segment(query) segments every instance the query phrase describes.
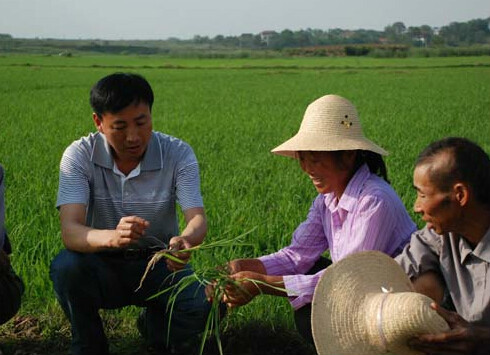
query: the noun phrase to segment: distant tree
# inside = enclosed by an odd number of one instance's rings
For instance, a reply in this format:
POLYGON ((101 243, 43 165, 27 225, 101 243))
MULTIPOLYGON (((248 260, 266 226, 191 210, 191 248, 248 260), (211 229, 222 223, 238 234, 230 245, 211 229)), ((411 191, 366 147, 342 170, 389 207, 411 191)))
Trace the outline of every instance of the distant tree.
POLYGON ((241 34, 238 39, 239 41, 239 47, 242 48, 254 48, 255 40, 254 35, 250 33, 243 33, 245 34, 241 34))
POLYGON ((209 43, 211 42, 208 36, 205 36, 195 35, 192 40, 193 43, 200 44, 204 44, 209 43))
POLYGON ((397 35, 401 35, 405 33, 406 29, 406 27, 404 23, 402 22, 395 22, 392 26, 396 34, 397 35))
POLYGON ((280 44, 281 48, 288 47, 293 47, 296 45, 294 39, 294 34, 291 30, 287 29, 286 29, 282 31, 281 31, 279 37, 280 35, 280 44))
POLYGON ((294 45, 300 47, 309 46, 313 44, 312 37, 310 32, 303 30, 298 31, 294 32, 293 37, 293 41, 294 45))
POLYGON ((465 23, 453 22, 448 25, 441 28, 439 34, 446 44, 453 46, 479 44, 486 43, 490 43, 490 18, 485 19, 479 19, 471 20, 465 23))
POLYGON ((406 34, 413 44, 417 46, 428 46, 432 42, 432 38, 434 34, 434 33, 433 29, 429 26, 427 25, 423 25, 419 27, 408 27, 406 34))
POLYGON ((405 42, 407 38, 408 37, 404 36, 404 35, 406 31, 406 27, 403 22, 396 22, 391 25, 386 26, 384 30, 385 35, 388 40, 393 43, 396 43, 405 42))

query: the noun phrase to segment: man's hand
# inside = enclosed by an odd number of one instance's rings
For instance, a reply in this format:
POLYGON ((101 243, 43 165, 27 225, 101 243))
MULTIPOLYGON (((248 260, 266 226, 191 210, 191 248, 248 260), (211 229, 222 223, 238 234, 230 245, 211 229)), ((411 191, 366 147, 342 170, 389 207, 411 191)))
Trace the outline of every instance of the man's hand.
MULTIPOLYGON (((490 342, 490 329, 482 327, 473 326, 455 312, 448 311, 435 303, 431 303, 431 307, 446 320, 451 330, 449 331, 437 334, 427 334, 421 335, 413 339, 409 342, 409 346, 415 350, 420 351, 425 354, 436 355, 446 355, 479 354, 481 350, 488 349, 490 342)), ((481 354, 487 353, 484 350, 481 354)))
POLYGON ((169 248, 171 252, 171 255, 180 260, 180 262, 175 261, 168 258, 166 260, 167 267, 170 271, 174 272, 183 269, 189 261, 191 256, 190 252, 183 252, 180 250, 190 249, 192 246, 187 239, 181 236, 176 236, 171 238, 169 244, 169 248))
POLYGON ((121 218, 115 229, 97 229, 85 225, 86 219, 86 206, 83 204, 67 204, 60 206, 60 217, 62 237, 65 247, 69 250, 85 253, 92 253, 106 250, 109 248, 117 248, 126 247, 143 236, 145 231, 149 226, 149 222, 142 218, 135 216, 126 216, 121 218))
POLYGON ((136 241, 143 236, 145 231, 149 226, 149 222, 140 217, 134 216, 126 216, 121 219, 114 232, 113 236, 108 243, 108 247, 112 248, 116 248, 125 247, 132 243, 136 241))

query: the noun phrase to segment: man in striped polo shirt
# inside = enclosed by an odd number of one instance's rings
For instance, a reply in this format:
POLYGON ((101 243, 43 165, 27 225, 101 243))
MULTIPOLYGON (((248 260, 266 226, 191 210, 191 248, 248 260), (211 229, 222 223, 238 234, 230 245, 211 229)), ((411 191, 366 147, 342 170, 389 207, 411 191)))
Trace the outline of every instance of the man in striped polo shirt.
POLYGON ((158 263, 147 276, 141 288, 137 289, 151 254, 168 244, 175 251, 199 245, 204 240, 207 228, 200 188, 199 167, 192 148, 181 140, 152 130, 152 115, 153 93, 148 81, 136 74, 116 73, 105 77, 95 84, 90 93, 90 102, 93 109, 93 120, 98 131, 73 142, 65 151, 61 161, 57 204, 60 214, 62 240, 65 247, 52 262, 50 272, 56 295, 72 326, 71 354, 109 354, 108 345, 98 310, 120 308, 127 305, 146 307, 137 327, 145 337, 149 347, 158 351, 165 351, 183 344, 191 344, 203 330, 209 306, 205 299, 204 291, 197 283, 180 294, 170 315, 167 311, 167 293, 151 301, 146 299, 192 272, 187 264, 189 257, 188 253, 175 253, 185 263, 177 263, 170 260, 158 263), (181 207, 187 225, 180 234, 176 210, 176 201, 181 207), (169 338, 166 333, 171 315, 169 338), (172 278, 167 277, 178 270, 172 278))

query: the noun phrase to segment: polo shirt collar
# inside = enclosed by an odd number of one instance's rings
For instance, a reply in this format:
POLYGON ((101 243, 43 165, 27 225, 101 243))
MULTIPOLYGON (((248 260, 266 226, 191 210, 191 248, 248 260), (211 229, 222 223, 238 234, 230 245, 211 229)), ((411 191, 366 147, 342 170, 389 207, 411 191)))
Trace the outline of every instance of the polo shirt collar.
MULTIPOLYGON (((98 165, 108 169, 112 169, 114 165, 114 160, 111 152, 111 148, 104 134, 99 132, 95 134, 95 142, 92 154, 92 161, 98 165)), ((146 151, 141 162, 141 170, 144 171, 161 169, 163 164, 163 160, 159 142, 155 132, 152 132, 152 135, 146 151)))
POLYGON ((356 172, 350 180, 339 201, 337 207, 332 203, 336 196, 332 192, 326 195, 325 203, 328 208, 332 211, 335 207, 340 208, 348 212, 352 212, 359 199, 360 194, 365 183, 370 176, 370 172, 368 166, 364 163, 356 172))
POLYGON ((461 237, 460 241, 461 263, 464 263, 468 255, 472 254, 480 259, 484 260, 488 263, 490 263, 490 227, 486 232, 482 239, 476 246, 473 250, 470 245, 465 239, 461 237))

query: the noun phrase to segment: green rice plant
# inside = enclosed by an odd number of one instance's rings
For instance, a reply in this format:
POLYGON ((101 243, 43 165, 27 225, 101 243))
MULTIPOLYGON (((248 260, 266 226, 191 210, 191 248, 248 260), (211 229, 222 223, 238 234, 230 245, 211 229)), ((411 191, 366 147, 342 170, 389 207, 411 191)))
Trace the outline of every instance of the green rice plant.
MULTIPOLYGON (((230 277, 230 271, 227 264, 218 266, 206 267, 201 267, 197 269, 191 274, 183 277, 176 283, 160 291, 148 298, 148 300, 156 298, 165 293, 170 293, 167 304, 167 311, 169 315, 167 330, 167 342, 169 338, 172 315, 175 303, 180 293, 184 291, 189 286, 197 282, 203 287, 208 287, 211 293, 207 295, 211 305, 202 336, 200 347, 199 354, 203 353, 206 341, 210 337, 214 334, 220 355, 224 355, 221 340, 221 313, 222 299, 227 293, 227 287, 231 285, 248 296, 250 296, 249 292, 241 286, 241 282, 247 281, 252 282, 260 291, 260 284, 277 290, 286 291, 282 288, 278 287, 261 282, 262 281, 247 278, 235 280, 230 277)), ((210 251, 219 248, 229 247, 238 245, 245 246, 253 246, 253 243, 248 243, 243 241, 243 237, 255 230, 255 228, 232 239, 222 239, 207 243, 206 242, 194 247, 177 251, 167 248, 155 253, 148 263, 147 267, 141 279, 138 289, 141 287, 148 273, 154 266, 158 262, 163 258, 169 259, 178 263, 185 263, 173 254, 180 252, 210 251)), ((178 270, 167 277, 164 281, 165 283, 175 277, 182 270, 178 270)))

